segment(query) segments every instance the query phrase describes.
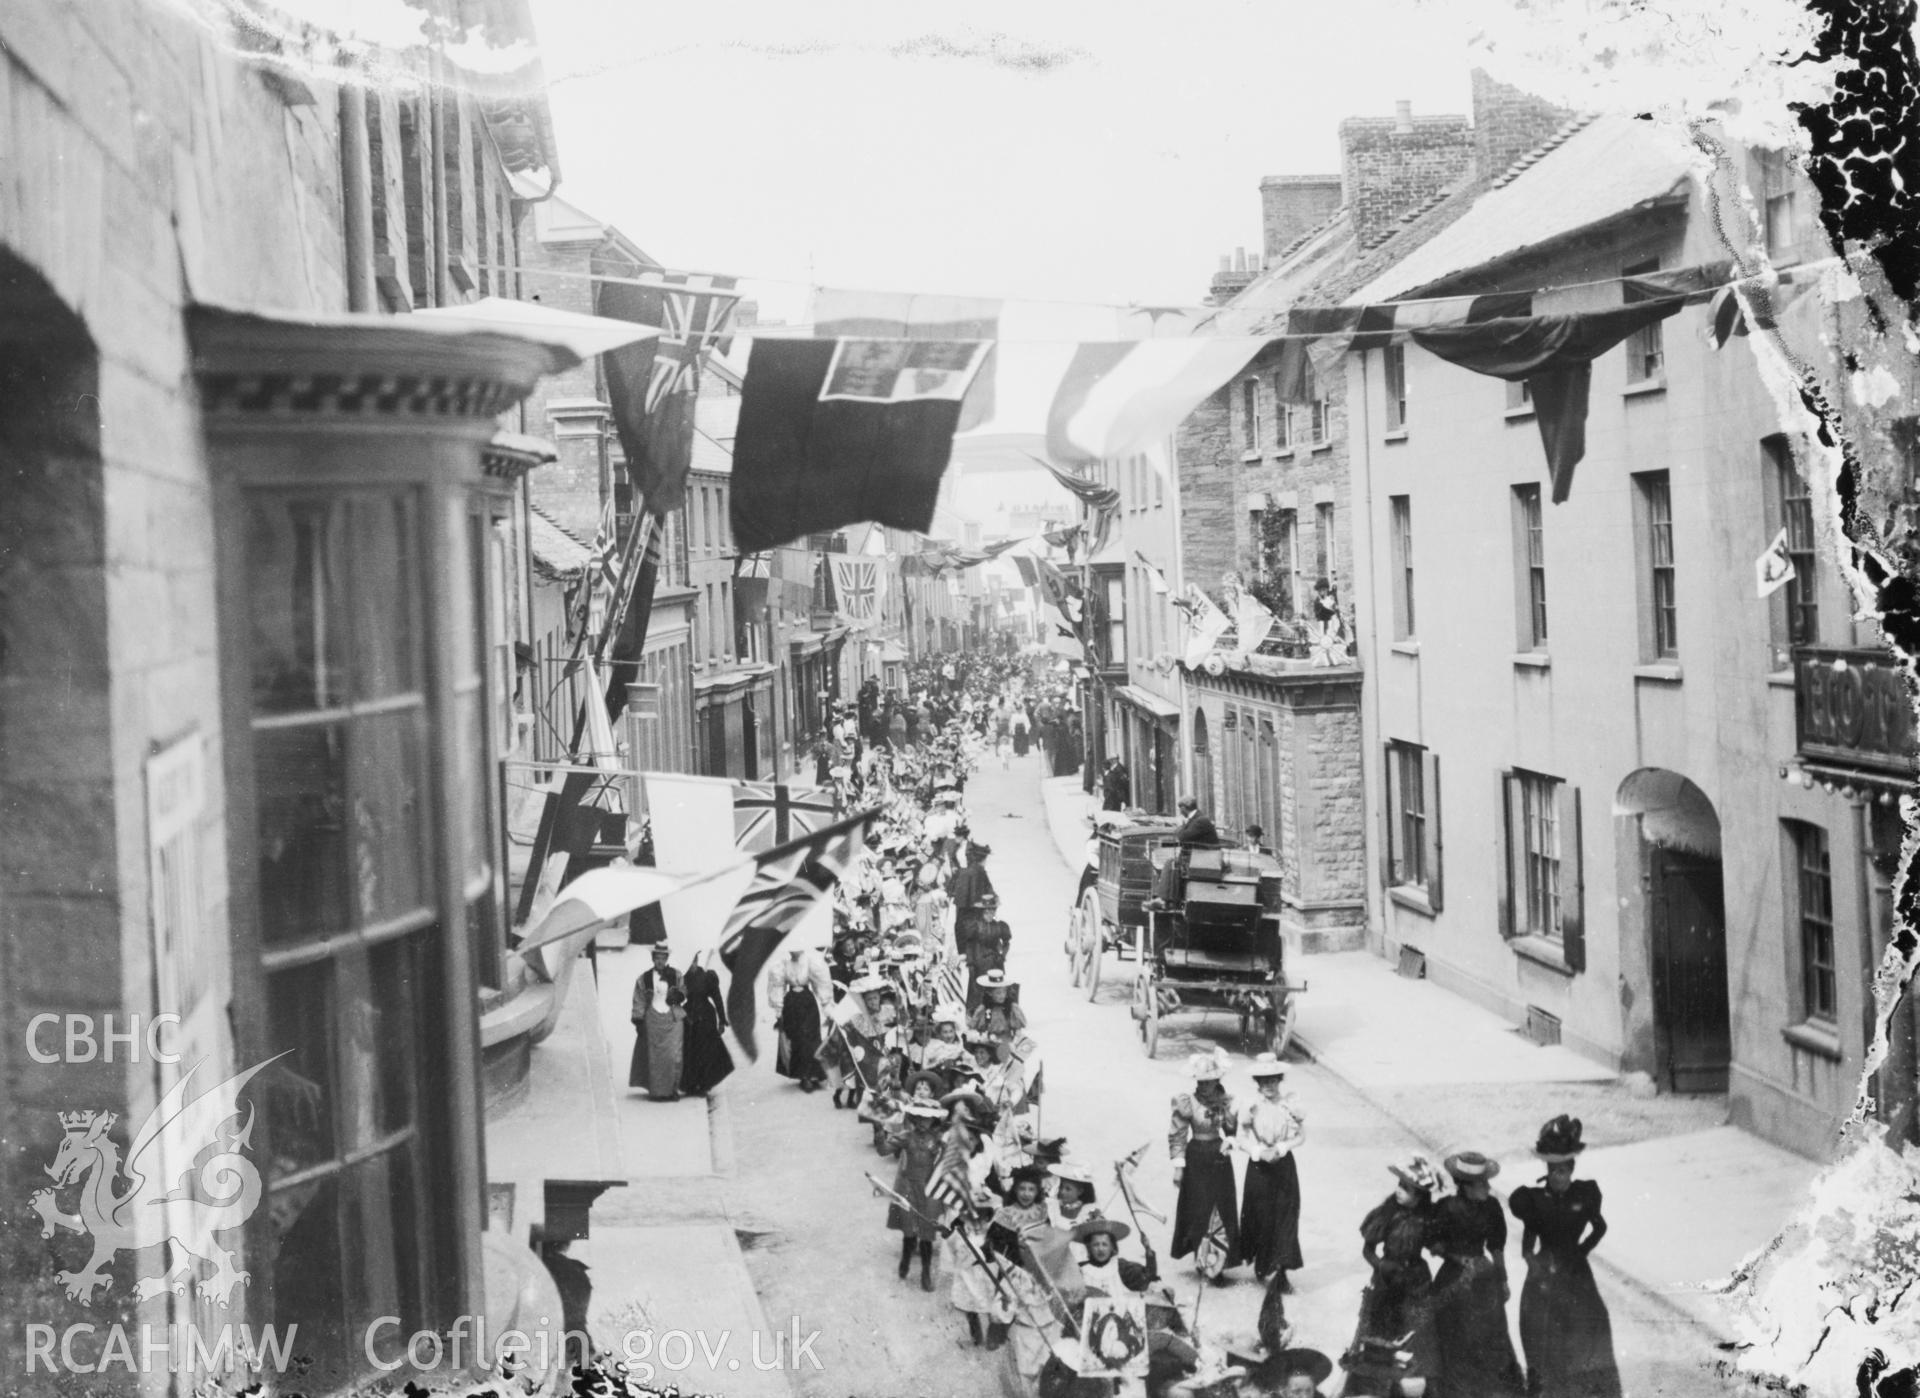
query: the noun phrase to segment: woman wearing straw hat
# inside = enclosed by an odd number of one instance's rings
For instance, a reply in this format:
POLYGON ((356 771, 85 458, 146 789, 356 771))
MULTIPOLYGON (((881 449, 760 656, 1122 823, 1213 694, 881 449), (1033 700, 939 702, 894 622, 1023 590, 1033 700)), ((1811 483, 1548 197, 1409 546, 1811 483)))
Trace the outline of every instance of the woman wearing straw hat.
POLYGON ((1617 1398, 1621 1391, 1607 1308, 1598 1291, 1587 1256, 1607 1233, 1598 1184, 1573 1178, 1576 1158, 1584 1149, 1581 1121, 1562 1114, 1542 1126, 1535 1148, 1547 1171, 1543 1184, 1517 1187, 1509 1198, 1512 1212, 1523 1225, 1522 1254, 1528 1268, 1520 1300, 1520 1335, 1527 1362, 1529 1393, 1538 1398, 1617 1398))
MULTIPOLYGON (((1082 1222, 1101 1217, 1101 1211, 1096 1202, 1093 1174, 1088 1167, 1075 1160, 1062 1160, 1048 1167, 1048 1172, 1056 1181, 1054 1194, 1048 1201, 1049 1221, 1054 1228, 1071 1233, 1082 1222)), ((1073 1250, 1078 1260, 1084 1250, 1076 1246, 1073 1250)))
POLYGON ((1492 1194, 1491 1181, 1501 1169, 1498 1161, 1477 1152, 1462 1151, 1446 1157, 1443 1165, 1459 1192, 1437 1203, 1428 1249, 1442 1258, 1433 1289, 1435 1346, 1448 1392, 1483 1398, 1525 1398, 1525 1383, 1508 1329, 1506 1307, 1509 1292, 1504 1255, 1508 1231, 1503 1207, 1492 1194))
POLYGON ((1450 1191, 1447 1180, 1426 1157, 1415 1155, 1403 1164, 1388 1166, 1398 1182, 1395 1191, 1362 1221, 1363 1256, 1373 1273, 1364 1290, 1354 1346, 1341 1361, 1348 1374, 1343 1393, 1387 1396, 1424 1393, 1427 1380, 1438 1372, 1432 1337, 1431 1274, 1423 1254, 1430 1235, 1434 1200, 1450 1191))
POLYGON ((1175 1260, 1194 1253, 1201 1274, 1219 1282, 1237 1254, 1239 1230, 1232 1165, 1225 1152, 1225 1142, 1237 1129, 1234 1103, 1220 1082, 1226 1068, 1225 1058, 1215 1049, 1194 1054, 1188 1066, 1195 1088, 1173 1099, 1169 1143, 1178 1191, 1170 1251, 1175 1260))
POLYGON ((1242 1197, 1240 1245, 1235 1261, 1252 1262, 1256 1278, 1264 1282, 1271 1273, 1283 1294, 1291 1289, 1285 1274, 1304 1265, 1299 1242, 1301 1200, 1298 1170, 1293 1151, 1304 1141, 1304 1126, 1295 1102, 1284 1092, 1286 1065, 1270 1052, 1258 1055, 1251 1070, 1258 1095, 1240 1111, 1235 1144, 1248 1158, 1242 1197))

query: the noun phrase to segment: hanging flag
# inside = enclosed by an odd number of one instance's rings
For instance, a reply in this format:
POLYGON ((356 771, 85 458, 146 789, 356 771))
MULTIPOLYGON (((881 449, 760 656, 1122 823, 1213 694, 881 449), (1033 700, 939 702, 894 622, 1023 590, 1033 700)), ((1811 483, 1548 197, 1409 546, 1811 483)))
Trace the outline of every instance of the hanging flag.
POLYGON ((1043 532, 1041 537, 1048 545, 1065 549, 1069 564, 1074 562, 1078 546, 1088 531, 1081 525, 1072 525, 1043 532))
POLYGON ((608 395, 630 478, 650 509, 667 514, 681 506, 691 461, 699 363, 710 346, 725 352, 726 331, 740 297, 733 278, 663 271, 646 285, 610 282, 595 282, 595 310, 600 316, 662 327, 660 338, 603 355, 608 395))
POLYGON ((1188 669, 1198 668, 1206 659, 1215 645, 1231 624, 1226 614, 1194 584, 1188 583, 1186 596, 1187 610, 1193 626, 1193 632, 1183 658, 1188 669))
POLYGON ((1030 588, 1039 586, 1039 579, 1034 559, 1026 555, 1017 555, 1014 560, 1017 569, 1020 575, 1023 585, 1030 588))
MULTIPOLYGON (((813 321, 815 338, 889 338, 942 341, 994 340, 998 337, 1001 301, 993 299, 843 290, 820 288, 814 292, 813 321)), ((995 379, 991 347, 963 400, 956 430, 963 432, 978 426, 992 415, 995 379)))
POLYGON ((1145 557, 1139 550, 1135 550, 1134 556, 1146 573, 1150 584, 1155 594, 1161 596, 1167 596, 1171 590, 1163 571, 1145 557))
POLYGON ((894 295, 821 289, 814 296, 816 334, 904 337, 917 342, 984 339, 990 351, 965 397, 954 446, 962 460, 986 469, 1018 469, 1019 453, 1047 452, 1060 462, 1075 463, 1131 454, 1170 434, 1196 405, 1234 375, 1259 349, 1263 341, 1197 333, 1216 313, 1209 307, 1124 307, 894 295))
POLYGON ((868 520, 923 534, 931 526, 941 481, 950 458, 960 401, 985 356, 985 344, 926 341, 827 341, 767 338, 755 340, 749 360, 735 441, 731 517, 736 544, 742 552, 755 552, 802 536, 868 520))
POLYGON ((1413 342, 1448 362, 1484 375, 1528 384, 1553 481, 1552 501, 1563 503, 1570 491, 1573 472, 1585 451, 1585 428, 1593 360, 1642 329, 1676 314, 1689 298, 1672 295, 1602 311, 1508 319, 1412 331, 1413 342))
POLYGON ((585 707, 584 747, 587 764, 607 771, 618 767, 617 747, 593 658, 589 654, 582 659, 584 677, 582 701, 585 707))
POLYGON ((589 549, 588 575, 592 582, 594 610, 603 616, 618 584, 621 564, 614 499, 610 496, 604 501, 598 528, 589 549))
POLYGON ((720 959, 731 975, 727 1003, 734 1036, 750 1059, 756 1054, 757 978, 776 949, 814 908, 847 868, 862 845, 867 827, 880 815, 873 807, 756 856, 753 877, 721 935, 720 959))
POLYGON ((764 783, 734 782, 735 843, 743 850, 762 851, 814 833, 832 822, 836 813, 832 791, 825 789, 764 783))
POLYGON ((870 627, 879 617, 884 577, 877 558, 859 555, 829 554, 828 561, 831 569, 833 589, 838 616, 850 628, 870 627))
POLYGON ((1796 577, 1797 570, 1788 548, 1788 530, 1783 526, 1755 563, 1755 571, 1757 595, 1762 598, 1770 596, 1796 577))
POLYGON ((1237 632, 1235 658, 1243 662, 1256 651, 1275 626, 1275 616, 1252 593, 1241 590, 1236 599, 1235 627, 1237 632))
POLYGON ((1032 459, 1049 471, 1051 476, 1095 513, 1116 511, 1121 502, 1121 495, 1117 488, 1101 484, 1063 469, 1035 455, 1032 459))

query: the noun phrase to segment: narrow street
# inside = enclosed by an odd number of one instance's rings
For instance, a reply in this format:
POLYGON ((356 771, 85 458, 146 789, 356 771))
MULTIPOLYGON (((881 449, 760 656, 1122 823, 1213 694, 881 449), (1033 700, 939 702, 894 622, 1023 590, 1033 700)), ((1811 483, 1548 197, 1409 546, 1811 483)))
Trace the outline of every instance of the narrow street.
MULTIPOLYGON (((730 1187, 748 1262, 771 1325, 820 1331, 818 1372, 808 1367, 793 1376, 795 1392, 808 1398, 889 1393, 974 1395, 996 1391, 998 1358, 971 1348, 962 1318, 948 1306, 943 1274, 931 1295, 895 1277, 896 1244, 863 1171, 890 1182, 893 1164, 872 1153, 869 1129, 822 1094, 803 1095, 774 1073, 767 1056, 729 1083, 738 1171, 730 1187)), ((1180 1016, 1164 1023, 1158 1057, 1147 1061, 1125 1005, 1131 970, 1110 959, 1095 1003, 1070 985, 1061 944, 1062 921, 1078 875, 1061 860, 1041 806, 1039 759, 1029 756, 1005 772, 990 758, 967 786, 975 834, 994 850, 989 863, 1014 939, 1009 964, 1046 1062, 1042 1133, 1067 1137, 1071 1153, 1111 1180, 1111 1161, 1146 1142, 1151 1145, 1138 1177, 1145 1202, 1170 1215, 1174 1194, 1165 1142, 1169 1099, 1184 1089, 1187 1055, 1202 1044, 1217 1044, 1233 1057, 1229 1091, 1250 1091, 1236 1024, 1224 1017, 1180 1016)), ((1289 1080, 1307 1119, 1307 1143, 1300 1156, 1303 1196, 1302 1247, 1308 1261, 1288 1306, 1300 1342, 1337 1355, 1351 1337, 1363 1275, 1357 1224, 1393 1183, 1386 1166, 1416 1146, 1402 1128, 1313 1064, 1294 1063, 1289 1080)), ((1689 1395, 1738 1390, 1712 1374, 1712 1340, 1659 1300, 1623 1290, 1602 1277, 1623 1377, 1630 1395, 1689 1395)), ((1261 1291, 1243 1267, 1229 1286, 1199 1288, 1190 1263, 1165 1258, 1166 1226, 1147 1220, 1167 1281, 1188 1313, 1198 1298, 1200 1331, 1221 1342, 1253 1335, 1261 1291)), ((1509 1158, 1503 1184, 1526 1181, 1531 1160, 1509 1158)), ((1509 1251, 1517 1315, 1517 1236, 1509 1251)))

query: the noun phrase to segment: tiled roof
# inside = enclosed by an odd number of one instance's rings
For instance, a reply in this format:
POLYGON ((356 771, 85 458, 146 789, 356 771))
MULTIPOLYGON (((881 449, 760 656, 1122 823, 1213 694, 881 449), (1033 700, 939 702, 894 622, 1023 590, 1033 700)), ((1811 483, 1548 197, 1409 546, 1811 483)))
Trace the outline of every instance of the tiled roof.
POLYGON ((557 581, 571 581, 584 573, 591 559, 591 551, 536 505, 530 508, 528 521, 529 549, 535 571, 547 579, 557 581))
MULTIPOLYGON (((1494 179, 1476 184, 1463 205, 1411 250, 1381 261, 1347 296, 1351 302, 1376 302, 1407 295, 1683 191, 1693 168, 1688 150, 1655 124, 1624 117, 1598 117, 1573 122, 1494 179)), ((1382 250, 1395 251, 1397 238, 1382 250)))

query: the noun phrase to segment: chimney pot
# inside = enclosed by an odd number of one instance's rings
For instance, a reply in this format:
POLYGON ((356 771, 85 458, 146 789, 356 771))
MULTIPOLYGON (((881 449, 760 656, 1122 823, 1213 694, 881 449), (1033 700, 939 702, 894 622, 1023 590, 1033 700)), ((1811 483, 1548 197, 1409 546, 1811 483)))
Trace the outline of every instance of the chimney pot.
POLYGON ((1414 129, 1410 100, 1400 100, 1395 102, 1395 131, 1401 134, 1409 133, 1414 129))
POLYGON ((1235 250, 1233 266, 1235 272, 1244 273, 1247 269, 1246 251, 1244 247, 1239 247, 1235 250))
POLYGON ((1219 260, 1219 271, 1222 273, 1227 273, 1231 271, 1231 256, 1227 254, 1222 254, 1219 260))

